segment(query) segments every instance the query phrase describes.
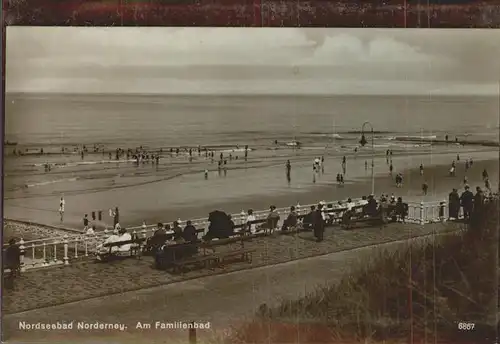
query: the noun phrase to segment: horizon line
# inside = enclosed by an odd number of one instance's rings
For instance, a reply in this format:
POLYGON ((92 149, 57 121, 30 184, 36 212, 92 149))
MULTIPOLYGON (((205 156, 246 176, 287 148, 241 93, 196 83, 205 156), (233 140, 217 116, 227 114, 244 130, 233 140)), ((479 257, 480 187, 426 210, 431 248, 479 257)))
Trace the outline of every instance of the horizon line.
POLYGON ((453 94, 425 93, 383 93, 305 93, 152 93, 130 92, 59 92, 45 91, 41 92, 35 91, 6 91, 4 95, 24 95, 69 96, 131 96, 135 97, 140 96, 170 97, 187 96, 214 97, 214 96, 227 97, 263 97, 267 96, 272 97, 287 97, 291 96, 298 97, 317 97, 354 96, 372 96, 376 97, 391 96, 425 97, 433 96, 446 97, 498 97, 498 94, 461 94, 457 93, 453 94))

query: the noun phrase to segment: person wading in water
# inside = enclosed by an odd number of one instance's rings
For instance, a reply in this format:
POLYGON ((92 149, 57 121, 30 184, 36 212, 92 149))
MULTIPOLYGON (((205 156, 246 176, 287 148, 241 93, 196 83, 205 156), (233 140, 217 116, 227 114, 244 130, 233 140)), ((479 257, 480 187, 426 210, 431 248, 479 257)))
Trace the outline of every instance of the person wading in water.
POLYGON ((64 197, 61 197, 59 204, 59 207, 60 221, 62 223, 64 218, 65 206, 65 202, 64 197))

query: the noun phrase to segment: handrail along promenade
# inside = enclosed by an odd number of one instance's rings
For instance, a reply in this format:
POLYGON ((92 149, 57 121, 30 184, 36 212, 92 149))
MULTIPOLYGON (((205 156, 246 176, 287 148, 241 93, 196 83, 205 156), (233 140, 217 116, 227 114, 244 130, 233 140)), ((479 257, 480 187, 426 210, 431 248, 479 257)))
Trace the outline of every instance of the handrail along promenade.
MULTIPOLYGON (((25 241, 21 238, 19 242, 21 253, 21 272, 31 269, 59 265, 68 265, 73 261, 91 256, 97 251, 97 246, 103 242, 113 231, 106 229, 92 234, 87 234, 83 232, 79 234, 68 234, 52 237, 25 241)), ((429 202, 408 202, 408 211, 407 222, 422 225, 429 223, 447 221, 447 201, 431 201, 429 202)), ((149 238, 157 229, 156 224, 128 227, 127 230, 135 237, 149 238)), ((198 234, 201 236, 207 233, 209 222, 207 217, 191 220, 193 226, 204 231, 198 234)), ((242 209, 241 213, 231 214, 235 224, 246 224, 247 213, 242 209)), ((315 203, 306 205, 295 204, 295 209, 298 215, 306 215, 315 203)), ((290 211, 290 207, 276 208, 280 216, 280 223, 279 228, 290 211)), ((346 209, 336 201, 324 201, 325 205, 333 204, 333 208, 326 208, 325 211, 346 209)), ((253 211, 256 219, 261 220, 267 217, 269 210, 253 211)), ((186 224, 186 220, 177 219, 178 224, 182 227, 186 224)), ((358 198, 353 200, 357 204, 362 199, 358 198)), ((345 200, 340 202, 345 205, 345 200)), ((170 221, 170 226, 175 221, 170 221)))

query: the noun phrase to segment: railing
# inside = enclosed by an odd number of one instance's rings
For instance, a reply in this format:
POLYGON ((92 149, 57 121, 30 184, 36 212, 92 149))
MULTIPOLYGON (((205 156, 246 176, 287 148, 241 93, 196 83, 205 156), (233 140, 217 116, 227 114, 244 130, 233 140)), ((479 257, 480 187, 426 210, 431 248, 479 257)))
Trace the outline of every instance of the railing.
MULTIPOLYGON (((100 244, 112 233, 109 229, 92 234, 85 234, 69 235, 25 241, 21 238, 19 243, 21 252, 21 271, 23 272, 29 269, 58 265, 68 265, 72 262, 94 256, 100 244)), ((409 213, 406 219, 407 222, 421 225, 438 222, 446 221, 448 212, 447 201, 435 201, 433 202, 408 202, 409 213)), ((155 225, 145 225, 126 228, 133 237, 147 238, 153 235, 156 229, 155 225)), ((209 222, 208 218, 190 220, 196 228, 205 230, 198 235, 200 236, 207 234, 209 222)), ((244 224, 248 214, 243 210, 240 214, 232 214, 232 218, 235 224, 244 224)), ((278 231, 289 212, 290 207, 276 209, 280 216, 278 231)), ((295 208, 298 215, 305 215, 313 204, 305 205, 296 204, 295 208)), ((332 204, 333 208, 325 208, 334 210, 345 209, 345 202, 332 201, 324 203, 328 205, 332 204)), ((259 220, 266 219, 269 210, 254 211, 255 218, 259 220)), ((184 226, 186 222, 178 219, 179 226, 184 226)), ((355 199, 354 203, 358 203, 361 199, 355 199)))

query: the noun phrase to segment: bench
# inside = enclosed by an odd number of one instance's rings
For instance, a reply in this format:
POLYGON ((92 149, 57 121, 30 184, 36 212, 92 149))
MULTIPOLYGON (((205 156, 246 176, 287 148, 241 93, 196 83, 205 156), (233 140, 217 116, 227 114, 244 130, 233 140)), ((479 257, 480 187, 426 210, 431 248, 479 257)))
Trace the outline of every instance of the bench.
POLYGON ((356 224, 360 223, 383 224, 387 223, 390 221, 397 221, 400 219, 404 220, 408 215, 408 207, 405 203, 403 214, 399 213, 395 205, 389 205, 384 217, 379 207, 376 214, 372 215, 368 215, 363 211, 359 212, 359 211, 353 213, 349 216, 347 213, 342 216, 341 222, 341 226, 345 229, 349 229, 353 228, 356 224))
POLYGON ((221 265, 229 259, 232 258, 240 258, 240 261, 246 261, 251 263, 255 249, 251 249, 245 248, 244 243, 244 236, 239 238, 232 238, 213 241, 205 243, 201 245, 204 255, 215 257, 218 259, 215 262, 216 264, 221 265), (226 247, 232 244, 238 244, 238 248, 231 248, 227 250, 217 252, 216 248, 222 246, 226 247), (207 255, 207 250, 209 252, 207 255))
POLYGON ((252 237, 266 235, 267 233, 266 229, 264 227, 264 231, 260 231, 259 229, 261 229, 263 224, 267 223, 267 219, 260 219, 252 221, 251 221, 247 223, 236 225, 235 225, 234 229, 240 229, 240 231, 235 231, 236 236, 254 236, 252 237), (252 234, 250 230, 249 225, 256 225, 256 233, 252 234))
POLYGON ((201 255, 199 256, 195 256, 190 258, 178 260, 172 262, 172 272, 174 273, 181 272, 182 274, 184 268, 191 266, 195 267, 201 264, 205 268, 215 265, 219 257, 215 255, 201 255))
POLYGON ((170 263, 173 269, 172 273, 179 272, 183 272, 186 267, 191 267, 201 266, 205 268, 220 266, 227 262, 231 258, 241 258, 238 260, 251 262, 255 249, 249 249, 244 247, 244 241, 243 237, 238 238, 231 238, 216 240, 194 244, 198 251, 200 249, 202 250, 201 254, 185 258, 175 259, 170 263), (233 244, 239 243, 239 247, 235 249, 230 249, 217 252, 216 248, 233 244))
POLYGON ((102 247, 110 249, 105 253, 97 253, 98 260, 102 261, 106 261, 112 258, 120 258, 135 257, 140 259, 141 255, 142 244, 146 241, 146 238, 137 238, 129 240, 113 242, 111 243, 104 243, 102 247), (121 247, 123 245, 131 245, 129 250, 125 251, 113 251, 113 248, 117 247, 121 247))
MULTIPOLYGON (((153 254, 162 246, 169 240, 173 239, 173 232, 168 232, 170 233, 167 233, 155 236, 148 237, 146 240, 145 245, 143 249, 143 254, 146 255, 151 255, 153 254)), ((200 233, 204 233, 205 229, 203 228, 199 228, 201 229, 196 229, 196 236, 198 237, 200 233)))

